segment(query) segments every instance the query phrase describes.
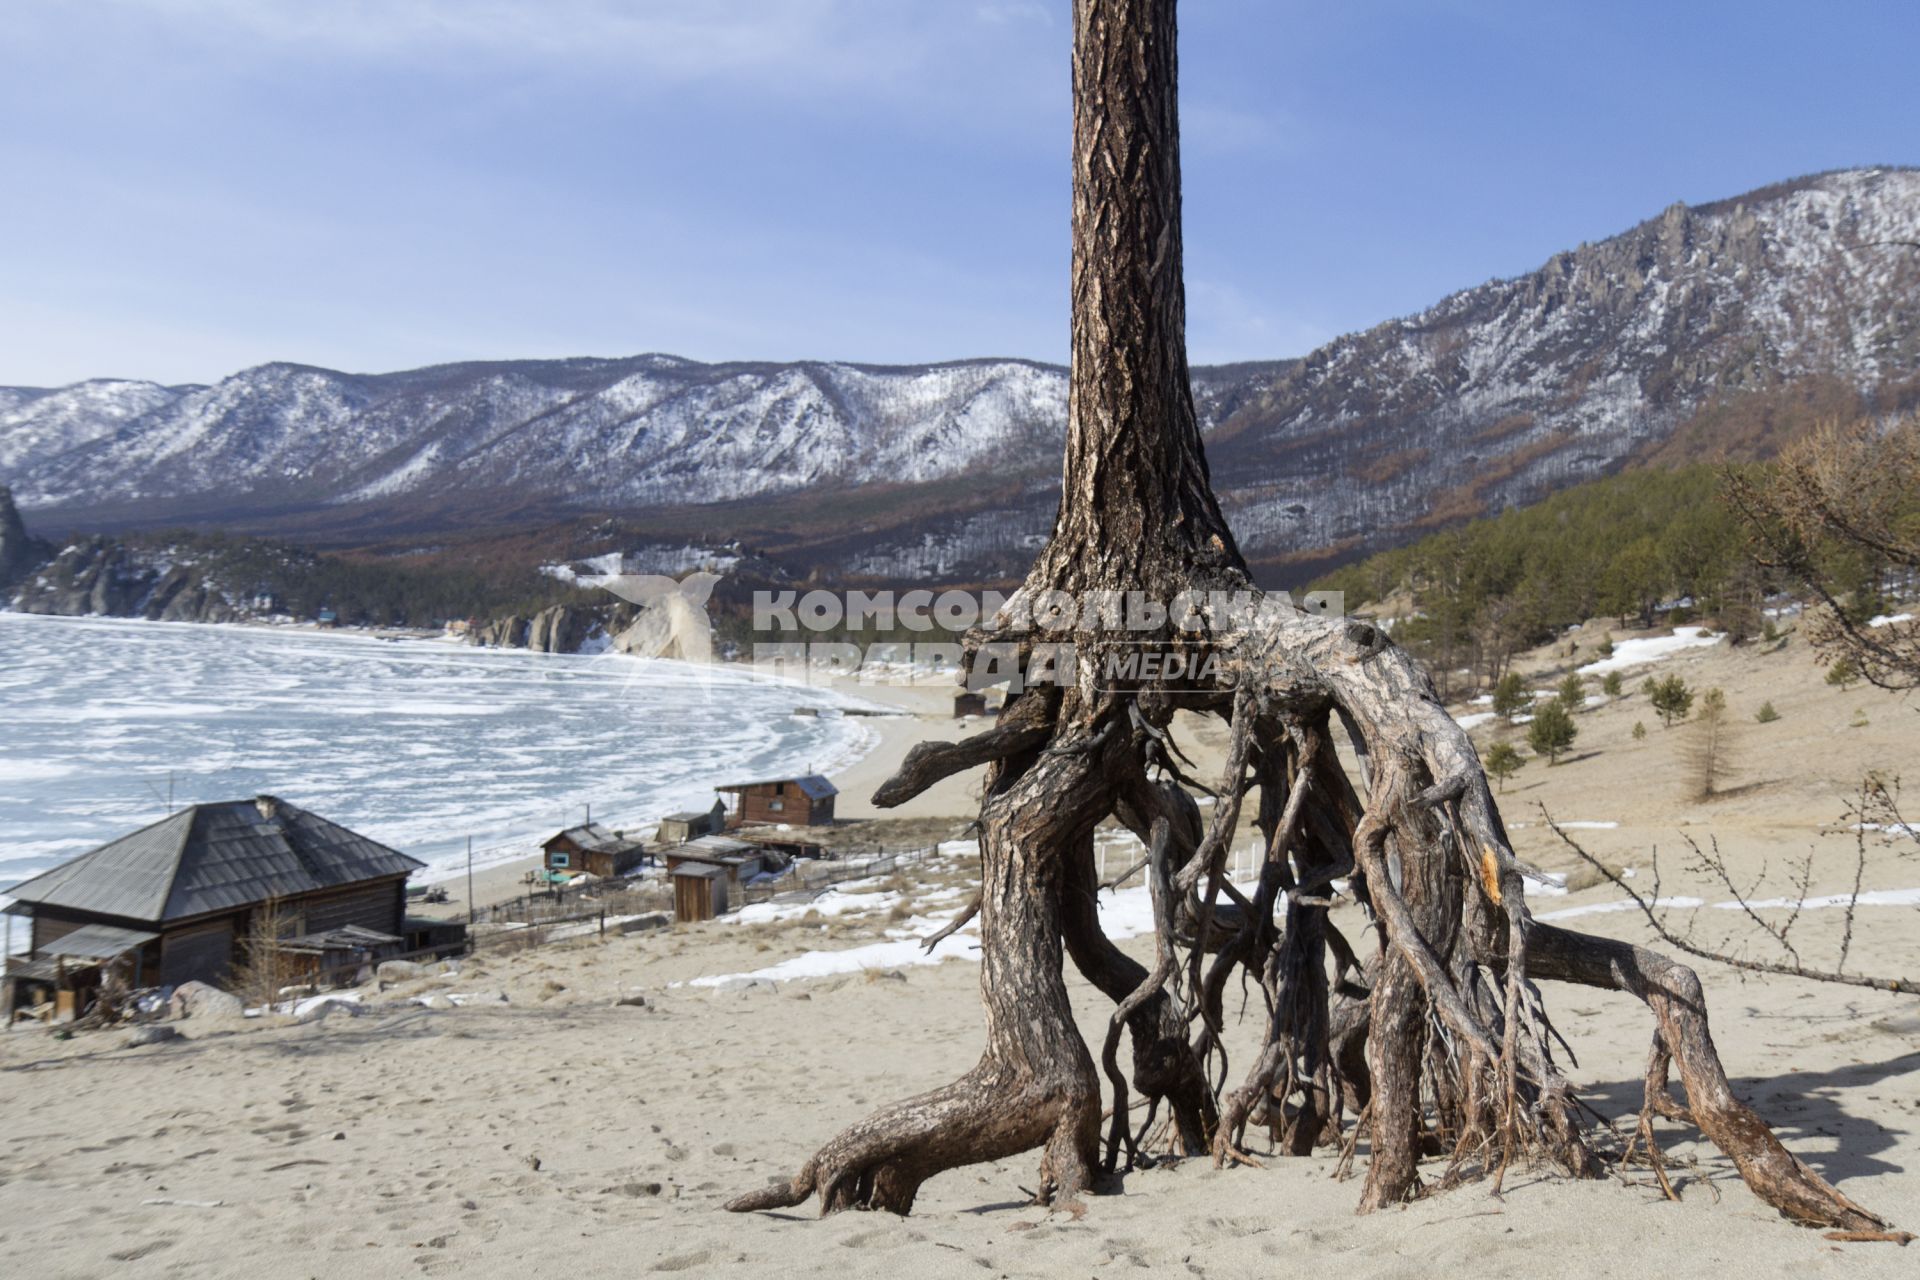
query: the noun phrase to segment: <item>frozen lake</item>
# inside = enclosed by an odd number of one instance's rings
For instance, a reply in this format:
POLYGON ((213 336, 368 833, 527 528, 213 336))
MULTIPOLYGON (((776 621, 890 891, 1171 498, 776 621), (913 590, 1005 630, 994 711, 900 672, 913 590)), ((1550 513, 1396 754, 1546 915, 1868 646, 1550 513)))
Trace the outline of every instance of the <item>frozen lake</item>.
POLYGON ((528 856, 539 840, 586 813, 616 828, 640 827, 673 810, 711 806, 714 782, 834 769, 865 751, 874 738, 859 719, 794 717, 794 707, 840 705, 832 691, 759 679, 745 672, 610 655, 593 657, 485 650, 433 640, 384 641, 349 633, 0 614, 0 889, 166 815, 170 774, 175 804, 275 794, 429 862, 429 879, 464 870, 467 836, 474 837, 477 864, 528 856))

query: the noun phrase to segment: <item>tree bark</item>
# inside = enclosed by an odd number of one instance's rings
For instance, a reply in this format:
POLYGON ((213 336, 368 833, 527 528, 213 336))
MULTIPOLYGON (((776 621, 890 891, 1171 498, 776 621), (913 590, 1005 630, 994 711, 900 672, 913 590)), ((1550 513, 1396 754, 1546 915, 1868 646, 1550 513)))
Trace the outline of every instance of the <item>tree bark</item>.
POLYGON ((1166 609, 1185 593, 1248 590, 1252 582, 1210 487, 1185 361, 1174 0, 1074 0, 1072 374, 1061 500, 1052 535, 1008 610, 969 641, 974 653, 988 640, 1071 639, 1083 649, 1071 682, 1012 696, 997 728, 961 744, 915 750, 875 800, 895 805, 960 769, 986 764, 979 913, 987 1050, 956 1083, 882 1110, 831 1140, 790 1181, 736 1198, 735 1211, 793 1205, 817 1193, 824 1212, 858 1206, 908 1212, 922 1183, 942 1170, 1041 1149, 1040 1198, 1072 1200, 1091 1186, 1100 1146, 1101 1078, 1073 1020, 1063 976, 1063 949, 1114 1005, 1100 1060, 1113 1091, 1110 1161, 1135 1147, 1118 1038, 1133 1036, 1133 1089, 1170 1106, 1174 1149, 1252 1163, 1235 1145, 1257 1101, 1290 1152, 1306 1152, 1337 1121, 1342 1097, 1371 1118, 1373 1145, 1362 1209, 1396 1203, 1420 1192, 1419 1159, 1451 1138, 1450 1183, 1471 1158, 1502 1171, 1517 1152, 1542 1151, 1576 1176, 1596 1174, 1532 979, 1549 976, 1631 991, 1650 1004, 1702 1130, 1733 1157, 1753 1190, 1796 1220, 1867 1232, 1885 1225, 1797 1162, 1726 1085, 1692 974, 1649 952, 1533 924, 1521 872, 1471 741, 1442 705, 1428 676, 1372 624, 1271 609, 1243 622, 1177 628, 1170 617, 1119 634, 1083 614, 1066 637, 1032 624, 1055 593, 1142 596, 1166 609), (1112 815, 1147 839, 1156 931, 1151 969, 1122 954, 1099 928, 1090 851, 1094 827, 1112 815), (1220 1125, 1214 1118, 1226 1072, 1219 995, 1233 966, 1246 966, 1271 1001, 1266 1044, 1220 1125), (1176 707, 1225 716, 1233 741, 1204 832, 1168 731, 1176 707), (1096 680, 1091 657, 1144 639, 1220 660, 1203 675, 1096 680), (1257 786, 1268 861, 1252 902, 1227 882, 1226 862, 1244 796, 1257 786), (1378 948, 1363 960, 1326 920, 1327 897, 1340 877, 1375 917, 1378 948), (1351 788, 1328 740, 1335 723, 1346 729, 1359 762, 1361 791, 1351 788), (1340 1003, 1329 1010, 1328 950, 1335 952, 1340 1003))
POLYGON ((727 1206, 736 1211, 792 1206, 818 1193, 824 1213, 857 1206, 907 1214, 923 1181, 946 1169, 1043 1148, 1040 1196, 1072 1200, 1089 1186, 1097 1160, 1100 1090, 1091 1057, 1074 1023, 1062 972, 1060 919, 1065 863, 1058 853, 1097 823, 1105 789, 1094 784, 1099 762, 1090 751, 998 764, 982 811, 981 984, 986 1013, 987 1049, 974 1069, 955 1083, 882 1110, 829 1142, 790 1182, 738 1197, 727 1206))
POLYGON ((1119 588, 1170 595, 1218 576, 1245 583, 1244 565, 1211 488, 1192 400, 1186 353, 1175 0, 1074 0, 1071 373, 1062 493, 1052 537, 1027 579, 1031 586, 1068 591, 1119 588))

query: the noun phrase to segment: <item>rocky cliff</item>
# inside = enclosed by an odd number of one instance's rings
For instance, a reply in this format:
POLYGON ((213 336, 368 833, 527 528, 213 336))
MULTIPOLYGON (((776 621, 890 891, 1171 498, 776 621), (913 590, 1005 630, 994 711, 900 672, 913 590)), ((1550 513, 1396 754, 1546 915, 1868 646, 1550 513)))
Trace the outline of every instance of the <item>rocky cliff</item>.
POLYGON ((176 562, 109 537, 93 536, 73 541, 15 586, 11 607, 21 612, 41 614, 132 617, 163 621, 228 622, 272 613, 270 602, 239 597, 222 586, 203 564, 176 562))
POLYGON ((9 488, 0 484, 0 597, 17 582, 45 563, 54 554, 51 545, 28 534, 9 488))

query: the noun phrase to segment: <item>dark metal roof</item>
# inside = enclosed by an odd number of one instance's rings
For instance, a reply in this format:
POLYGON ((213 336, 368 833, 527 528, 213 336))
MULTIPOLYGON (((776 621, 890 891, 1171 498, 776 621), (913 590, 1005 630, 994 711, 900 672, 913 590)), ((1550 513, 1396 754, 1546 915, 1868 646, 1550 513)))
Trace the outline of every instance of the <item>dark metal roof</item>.
POLYGON ((738 792, 782 782, 790 783, 796 786, 811 799, 819 800, 837 795, 837 788, 823 776, 814 774, 792 778, 768 779, 746 782, 717 785, 715 791, 738 792))
POLYGON ((759 846, 727 836, 709 835, 696 838, 666 851, 666 856, 670 857, 711 859, 724 857, 739 860, 748 860, 760 856, 763 851, 759 846))
POLYGON ((546 841, 542 848, 549 846, 562 839, 568 839, 583 851, 609 853, 620 853, 645 849, 642 841, 621 836, 616 832, 596 823, 587 823, 566 829, 546 841))
POLYGON ((114 958, 158 938, 160 934, 133 930, 111 925, 94 923, 83 926, 37 949, 38 955, 105 960, 114 958))
POLYGON ((162 923, 409 872, 425 864, 287 802, 264 796, 259 799, 194 805, 8 890, 11 897, 28 903, 132 920, 162 923))

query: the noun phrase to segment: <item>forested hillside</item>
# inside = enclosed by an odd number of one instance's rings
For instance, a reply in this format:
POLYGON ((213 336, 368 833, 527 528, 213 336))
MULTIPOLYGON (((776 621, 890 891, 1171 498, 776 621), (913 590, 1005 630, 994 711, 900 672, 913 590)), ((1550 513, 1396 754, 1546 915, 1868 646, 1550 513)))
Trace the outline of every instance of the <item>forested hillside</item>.
MULTIPOLYGON (((1763 631, 1768 596, 1796 586, 1759 563, 1748 527, 1726 497, 1729 478, 1757 469, 1700 464, 1670 470, 1636 469, 1570 488, 1533 505, 1461 525, 1337 570, 1317 585, 1345 592, 1348 610, 1377 612, 1391 621, 1395 639, 1423 656, 1444 686, 1491 684, 1513 654, 1590 618, 1616 618, 1622 627, 1700 619, 1724 628, 1739 642, 1763 631)), ((1834 547, 1824 553, 1854 612, 1865 618, 1888 608, 1889 582, 1878 565, 1834 547)))
POLYGON ((605 605, 605 597, 541 573, 530 565, 502 568, 439 555, 380 559, 321 553, 287 543, 181 531, 77 538, 17 579, 10 601, 0 595, 0 603, 28 613, 141 617, 169 621, 222 622, 277 617, 311 621, 327 612, 345 626, 435 628, 455 619, 529 616, 558 605, 605 605))

